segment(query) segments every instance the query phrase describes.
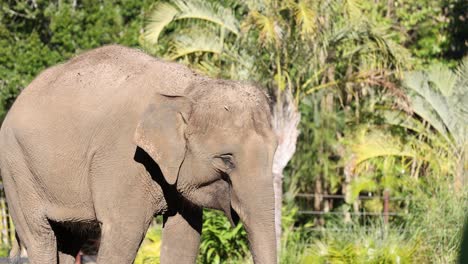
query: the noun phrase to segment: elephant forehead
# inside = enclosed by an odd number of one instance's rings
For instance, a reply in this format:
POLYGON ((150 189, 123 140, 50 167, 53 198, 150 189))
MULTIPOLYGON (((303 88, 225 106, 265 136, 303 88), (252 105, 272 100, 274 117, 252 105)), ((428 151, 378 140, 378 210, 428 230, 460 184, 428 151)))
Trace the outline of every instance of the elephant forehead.
POLYGON ((248 109, 240 109, 236 107, 228 105, 210 104, 212 105, 205 105, 202 107, 198 107, 194 110, 190 119, 190 123, 191 129, 199 130, 200 129, 205 130, 209 130, 215 128, 220 128, 229 130, 234 129, 242 129, 253 128, 254 124, 251 111, 248 109))

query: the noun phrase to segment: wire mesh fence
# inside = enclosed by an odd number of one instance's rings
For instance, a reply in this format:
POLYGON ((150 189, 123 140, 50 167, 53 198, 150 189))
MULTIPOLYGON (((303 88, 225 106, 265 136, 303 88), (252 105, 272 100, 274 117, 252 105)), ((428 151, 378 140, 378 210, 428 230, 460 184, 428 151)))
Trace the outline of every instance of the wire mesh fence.
MULTIPOLYGON (((418 202, 417 198, 409 196, 405 197, 399 196, 392 197, 386 190, 382 195, 361 195, 351 198, 345 195, 339 194, 300 193, 294 194, 294 202, 300 209, 296 212, 303 217, 317 218, 332 217, 343 217, 344 222, 349 222, 352 218, 356 220, 374 218, 381 218, 386 225, 392 218, 409 216, 410 214, 405 208, 409 203, 418 202), (374 210, 368 210, 364 204, 373 201, 374 210)), ((322 230, 324 227, 320 227, 322 230)))

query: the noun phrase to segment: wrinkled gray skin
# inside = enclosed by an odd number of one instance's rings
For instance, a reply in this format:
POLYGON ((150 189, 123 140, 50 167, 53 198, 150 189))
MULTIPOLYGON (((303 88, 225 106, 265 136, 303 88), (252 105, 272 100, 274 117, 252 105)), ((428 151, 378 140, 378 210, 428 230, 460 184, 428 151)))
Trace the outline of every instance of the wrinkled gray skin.
POLYGON ((154 214, 164 214, 165 221, 163 233, 162 263, 194 263, 197 254, 201 229, 201 207, 221 209, 233 223, 238 216, 245 225, 255 263, 276 263, 276 250, 274 228, 274 200, 271 171, 276 139, 271 129, 268 99, 259 89, 250 85, 231 81, 214 80, 197 75, 182 65, 160 61, 136 50, 118 46, 106 46, 83 54, 63 64, 50 68, 42 73, 21 93, 5 119, 0 132, 0 168, 10 209, 21 246, 26 248, 31 264, 58 263, 71 263, 85 238, 87 229, 100 228, 102 237, 97 263, 131 264, 154 214))

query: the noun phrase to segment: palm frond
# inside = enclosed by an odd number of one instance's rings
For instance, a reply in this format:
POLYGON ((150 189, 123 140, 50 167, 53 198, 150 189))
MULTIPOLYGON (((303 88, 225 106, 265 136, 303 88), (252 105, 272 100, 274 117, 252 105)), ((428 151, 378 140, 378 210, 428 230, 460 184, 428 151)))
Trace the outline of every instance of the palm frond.
POLYGON ((235 34, 239 34, 239 28, 240 28, 238 19, 235 16, 232 10, 224 7, 217 3, 210 2, 201 0, 193 0, 189 1, 179 0, 173 0, 174 4, 175 4, 179 11, 178 15, 176 16, 175 20, 184 19, 197 19, 202 20, 219 25, 221 27, 226 29, 231 32, 235 34))
MULTIPOLYGON (((461 93, 468 94, 468 55, 461 60, 461 61, 455 70, 455 74, 457 75, 458 79, 456 87, 457 87, 456 91, 454 92, 459 93, 461 93)), ((468 106, 468 102, 466 105, 468 106)))
POLYGON ((230 8, 224 8, 221 4, 199 0, 192 0, 188 1, 184 0, 173 0, 169 2, 171 3, 161 2, 156 5, 149 18, 149 22, 145 28, 145 32, 144 36, 146 40, 153 44, 157 43, 160 35, 167 26, 173 21, 190 19, 191 20, 199 20, 214 24, 235 34, 239 34, 239 22, 230 8))
POLYGON ((173 5, 163 2, 159 2, 155 7, 150 16, 149 21, 145 28, 145 32, 144 36, 145 40, 153 44, 157 43, 160 35, 167 25, 172 22, 174 18, 179 12, 173 5))
POLYGON ((439 117, 436 112, 434 112, 431 106, 424 98, 420 96, 415 95, 411 97, 411 106, 414 112, 426 122, 431 125, 434 129, 450 142, 451 141, 448 135, 448 132, 446 127, 439 117))
POLYGON ((317 28, 316 19, 316 11, 312 7, 312 2, 305 0, 300 1, 292 4, 292 7, 294 14, 296 22, 300 27, 300 33, 303 38, 312 38, 317 28))
POLYGON ((457 107, 459 118, 464 126, 468 126, 468 56, 462 59, 462 60, 455 70, 455 74, 457 75, 457 82, 454 88, 453 95, 451 98, 451 103, 457 107))
POLYGON ((200 29, 196 30, 194 28, 190 33, 176 36, 172 42, 172 46, 168 55, 171 60, 174 60, 187 55, 195 53, 206 53, 221 54, 223 50, 223 44, 218 36, 213 32, 200 29))
POLYGON ((451 71, 448 67, 440 64, 435 64, 430 66, 427 73, 428 80, 434 89, 435 90, 441 93, 444 97, 448 97, 452 95, 454 91, 457 81, 457 75, 451 71))
POLYGON ((450 152, 450 148, 452 147, 450 140, 447 136, 441 138, 439 133, 435 133, 431 130, 418 119, 412 117, 399 111, 391 110, 387 110, 382 113, 385 120, 385 123, 394 126, 402 127, 419 135, 423 135, 431 141, 432 141, 433 145, 437 145, 443 148, 445 151, 450 152))
POLYGON ((253 10, 250 14, 250 17, 254 26, 258 28, 260 40, 263 45, 274 44, 279 45, 282 39, 283 31, 273 16, 267 16, 263 14, 253 10))
MULTIPOLYGON (((432 88, 435 84, 444 85, 443 77, 437 77, 441 80, 436 80, 436 82, 431 82, 434 78, 423 72, 409 72, 405 74, 404 82, 405 86, 414 94, 410 94, 410 100, 415 113, 422 117, 444 136, 450 131, 450 135, 454 137, 456 141, 459 141, 459 128, 460 124, 453 108, 446 97, 441 93, 439 91, 444 88, 432 88)), ((453 87, 448 89, 453 90, 453 87)))
POLYGON ((410 157, 414 158, 416 155, 414 151, 406 146, 403 146, 400 141, 388 134, 386 134, 382 131, 375 130, 377 131, 371 132, 363 131, 355 143, 351 145, 351 149, 355 156, 355 162, 354 160, 356 166, 365 161, 378 157, 395 156, 406 157, 410 157))

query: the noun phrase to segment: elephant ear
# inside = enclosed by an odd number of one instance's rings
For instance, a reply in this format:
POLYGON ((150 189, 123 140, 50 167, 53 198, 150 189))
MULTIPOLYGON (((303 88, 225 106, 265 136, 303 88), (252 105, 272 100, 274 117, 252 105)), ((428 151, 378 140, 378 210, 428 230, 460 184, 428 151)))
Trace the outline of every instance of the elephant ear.
POLYGON ((184 135, 186 126, 186 120, 188 120, 192 108, 192 104, 190 100, 183 96, 177 96, 157 94, 145 110, 137 126, 134 136, 134 142, 147 153, 151 156, 154 161, 158 164, 167 182, 173 186, 177 180, 179 169, 185 157, 186 145, 186 139, 184 135))

